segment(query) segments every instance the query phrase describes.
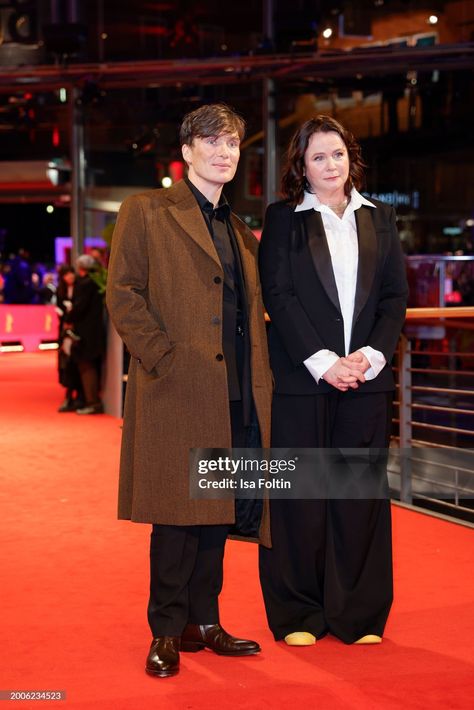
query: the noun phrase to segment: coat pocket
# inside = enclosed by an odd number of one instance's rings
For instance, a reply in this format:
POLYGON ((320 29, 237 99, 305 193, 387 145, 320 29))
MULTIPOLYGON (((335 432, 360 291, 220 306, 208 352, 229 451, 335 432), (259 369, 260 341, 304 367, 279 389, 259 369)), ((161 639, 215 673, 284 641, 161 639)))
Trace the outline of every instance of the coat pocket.
POLYGON ((176 356, 176 343, 173 343, 171 348, 165 352, 153 369, 150 371, 149 376, 152 380, 160 380, 164 378, 172 371, 176 356))

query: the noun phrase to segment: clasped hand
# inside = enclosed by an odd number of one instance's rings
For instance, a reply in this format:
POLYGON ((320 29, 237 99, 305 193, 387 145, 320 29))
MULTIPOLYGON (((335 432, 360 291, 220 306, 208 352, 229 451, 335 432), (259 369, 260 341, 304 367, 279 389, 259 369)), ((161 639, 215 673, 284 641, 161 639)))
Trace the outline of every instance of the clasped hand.
POLYGON ((370 364, 366 356, 361 351, 355 351, 347 356, 339 358, 323 375, 323 379, 339 391, 346 391, 350 388, 355 389, 359 388, 359 383, 365 382, 365 378, 364 373, 370 368, 370 364))

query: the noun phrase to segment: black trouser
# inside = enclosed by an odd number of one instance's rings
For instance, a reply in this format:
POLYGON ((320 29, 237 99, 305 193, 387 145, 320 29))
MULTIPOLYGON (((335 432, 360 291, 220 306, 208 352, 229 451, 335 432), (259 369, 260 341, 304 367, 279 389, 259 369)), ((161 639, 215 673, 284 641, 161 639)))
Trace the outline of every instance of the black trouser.
MULTIPOLYGON (((153 525, 150 549, 150 597, 148 607, 148 620, 153 636, 180 636, 187 623, 211 624, 219 622, 218 597, 222 587, 224 547, 230 525, 199 525, 185 526, 153 525)), ((232 441, 233 447, 244 447, 246 438, 246 431, 243 425, 242 401, 230 402, 232 441)))
POLYGON ((224 548, 229 526, 221 525, 197 526, 178 526, 154 525, 151 536, 150 557, 151 569, 150 598, 148 608, 148 620, 154 637, 161 636, 180 636, 186 623, 211 624, 219 622, 218 597, 222 587, 224 548))
POLYGON ((100 365, 98 359, 93 360, 79 359, 77 361, 77 365, 80 375, 86 405, 94 405, 100 403, 100 365))
MULTIPOLYGON (((278 640, 295 631, 309 631, 319 638, 329 631, 348 644, 369 633, 382 635, 392 600, 392 571, 390 503, 388 499, 366 500, 334 500, 270 500, 272 549, 260 547, 260 576, 269 626, 278 640)), ((391 393, 358 394, 334 392, 328 395, 306 396, 274 395, 272 416, 272 447, 330 447, 339 448, 384 447, 388 446, 391 393)))

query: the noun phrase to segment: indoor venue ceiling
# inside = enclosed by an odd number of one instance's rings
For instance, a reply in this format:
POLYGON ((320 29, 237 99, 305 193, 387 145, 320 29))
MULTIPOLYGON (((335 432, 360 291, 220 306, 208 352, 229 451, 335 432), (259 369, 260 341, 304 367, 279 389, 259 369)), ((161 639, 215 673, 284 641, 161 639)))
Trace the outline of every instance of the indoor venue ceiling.
MULTIPOLYGON (((2 0, 0 10, 0 154, 2 160, 65 160, 70 154, 71 95, 83 108, 89 179, 93 184, 110 184, 112 174, 116 184, 141 184, 162 163, 176 158, 176 128, 184 112, 204 101, 225 100, 234 106, 248 118, 250 143, 256 147, 262 142, 262 80, 274 78, 278 98, 277 110, 283 143, 296 123, 324 99, 336 107, 360 94, 360 102, 379 94, 381 106, 399 99, 408 85, 420 92, 425 109, 442 97, 454 111, 458 98, 468 99, 473 84, 466 79, 473 67, 474 2, 465 0, 292 0, 235 3, 226 8, 220 0, 171 0, 164 2, 117 0, 2 0), (268 29, 268 11, 273 21, 273 37, 268 29), (430 26, 429 17, 436 15, 440 22, 430 26)), ((451 135, 444 125, 444 136, 451 135)))

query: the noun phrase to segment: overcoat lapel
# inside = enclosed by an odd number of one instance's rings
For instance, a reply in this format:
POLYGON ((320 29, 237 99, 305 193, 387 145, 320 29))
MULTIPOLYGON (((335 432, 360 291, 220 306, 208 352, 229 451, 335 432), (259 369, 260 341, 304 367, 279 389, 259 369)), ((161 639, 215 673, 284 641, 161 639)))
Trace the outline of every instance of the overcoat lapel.
POLYGON ((319 278, 330 299, 338 310, 341 311, 337 288, 332 265, 331 258, 322 220, 321 215, 318 211, 313 209, 299 213, 303 216, 308 245, 314 265, 319 278))
POLYGON ((190 238, 200 246, 216 263, 221 268, 221 263, 203 216, 200 208, 194 196, 184 181, 178 183, 173 187, 168 190, 167 196, 170 201, 169 212, 175 220, 180 229, 184 230, 190 238))
POLYGON ((240 262, 245 290, 245 296, 249 303, 252 300, 256 290, 257 285, 256 280, 255 258, 252 252, 247 248, 241 222, 233 215, 231 215, 231 222, 240 256, 240 262))
POLYGON ((377 237, 371 214, 371 208, 363 206, 355 212, 359 249, 359 254, 356 290, 354 308, 353 322, 355 325, 356 320, 366 303, 371 291, 376 269, 377 253, 377 237))

